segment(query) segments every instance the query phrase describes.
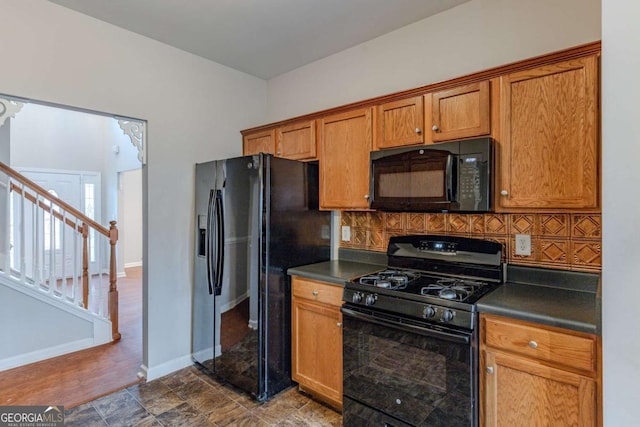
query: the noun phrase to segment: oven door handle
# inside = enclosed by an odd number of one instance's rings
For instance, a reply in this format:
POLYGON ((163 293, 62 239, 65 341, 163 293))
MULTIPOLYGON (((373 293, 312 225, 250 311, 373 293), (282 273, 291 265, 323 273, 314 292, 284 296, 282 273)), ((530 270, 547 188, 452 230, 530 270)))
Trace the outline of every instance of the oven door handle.
POLYGON ((343 306, 341 309, 343 315, 349 316, 363 321, 394 328, 402 331, 416 333, 422 335, 445 340, 452 342, 464 344, 469 344, 471 341, 471 336, 468 334, 457 334, 427 327, 429 326, 421 327, 394 321, 387 319, 382 320, 377 317, 355 311, 343 306))

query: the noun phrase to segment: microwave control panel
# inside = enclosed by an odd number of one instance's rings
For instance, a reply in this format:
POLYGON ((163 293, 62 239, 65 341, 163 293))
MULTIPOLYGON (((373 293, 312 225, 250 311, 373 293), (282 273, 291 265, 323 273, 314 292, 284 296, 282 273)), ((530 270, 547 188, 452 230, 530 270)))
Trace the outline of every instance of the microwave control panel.
POLYGON ((482 200, 481 181, 483 178, 482 168, 486 163, 480 154, 464 154, 459 156, 459 201, 462 206, 474 205, 482 200))

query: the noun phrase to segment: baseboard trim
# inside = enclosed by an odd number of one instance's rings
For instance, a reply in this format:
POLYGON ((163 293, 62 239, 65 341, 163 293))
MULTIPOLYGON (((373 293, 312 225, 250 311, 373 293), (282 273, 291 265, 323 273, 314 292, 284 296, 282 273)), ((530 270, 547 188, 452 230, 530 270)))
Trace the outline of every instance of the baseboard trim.
POLYGON ((141 261, 136 261, 138 262, 125 263, 124 266, 125 270, 127 268, 141 267, 143 266, 143 262, 141 261))
POLYGON ((0 371, 6 370, 26 365, 32 363, 63 355, 69 353, 93 347, 96 345, 93 338, 85 338, 80 340, 74 341, 60 345, 46 348, 27 353, 9 357, 0 360, 0 371))
POLYGON ((147 381, 150 381, 164 376, 184 368, 193 365, 193 362, 190 355, 185 355, 149 368, 145 365, 141 365, 141 374, 145 377, 147 381))

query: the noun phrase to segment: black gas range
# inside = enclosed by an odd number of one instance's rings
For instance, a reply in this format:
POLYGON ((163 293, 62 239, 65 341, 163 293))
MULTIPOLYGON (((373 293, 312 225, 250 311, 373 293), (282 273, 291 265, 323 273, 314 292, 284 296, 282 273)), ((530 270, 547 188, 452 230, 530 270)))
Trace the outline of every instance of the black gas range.
POLYGON ((452 236, 415 235, 391 237, 387 249, 388 265, 386 270, 354 279, 345 284, 343 297, 344 393, 344 424, 350 426, 373 425, 412 426, 444 425, 451 426, 475 426, 478 422, 477 403, 478 389, 478 342, 476 302, 483 296, 500 286, 504 280, 503 247, 496 242, 452 236))

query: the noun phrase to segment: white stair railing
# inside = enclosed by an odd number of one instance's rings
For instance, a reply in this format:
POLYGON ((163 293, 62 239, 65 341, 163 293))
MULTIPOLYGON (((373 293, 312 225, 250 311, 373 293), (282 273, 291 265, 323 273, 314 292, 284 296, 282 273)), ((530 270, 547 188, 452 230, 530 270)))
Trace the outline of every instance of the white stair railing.
POLYGON ((118 232, 115 221, 111 221, 108 229, 92 220, 81 212, 14 170, 0 162, 0 248, 0 272, 25 286, 47 294, 51 297, 111 320, 113 341, 121 338, 118 329, 118 298, 115 249, 118 237, 118 232), (108 258, 102 255, 107 252, 108 258))

